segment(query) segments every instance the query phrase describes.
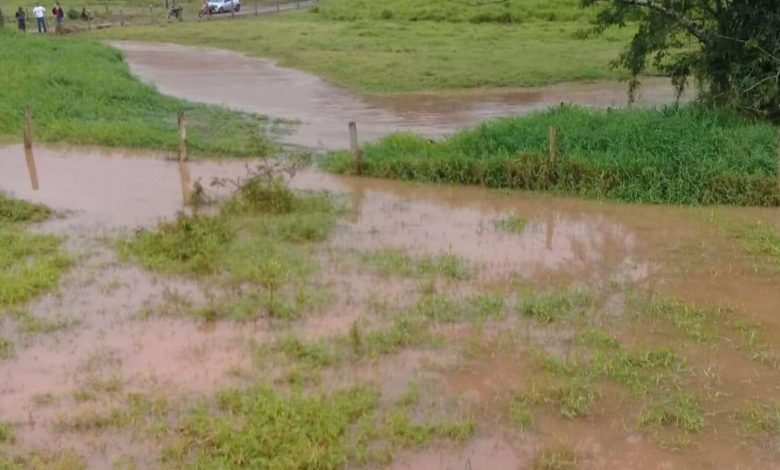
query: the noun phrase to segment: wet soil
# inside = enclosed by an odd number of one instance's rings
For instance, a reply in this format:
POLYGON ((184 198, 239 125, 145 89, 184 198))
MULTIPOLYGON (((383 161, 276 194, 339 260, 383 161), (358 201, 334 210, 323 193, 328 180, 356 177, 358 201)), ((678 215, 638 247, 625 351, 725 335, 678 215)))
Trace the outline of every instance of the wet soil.
MULTIPOLYGON (((94 148, 40 147, 35 149, 41 189, 31 191, 21 146, 0 147, 0 188, 18 197, 49 204, 62 215, 35 228, 64 235, 79 259, 58 290, 23 307, 42 319, 66 319, 64 328, 51 334, 15 338, 16 357, 0 362, 0 417, 15 424, 19 448, 50 446, 74 449, 87 458, 90 468, 107 468, 119 452, 134 455, 142 468, 155 466, 155 443, 122 432, 83 436, 57 431, 62 415, 80 409, 72 394, 94 382, 116 377, 125 391, 164 392, 174 401, 186 401, 241 382, 239 371, 252 366, 247 343, 272 338, 276 331, 265 322, 205 324, 193 319, 154 315, 161 310, 175 308, 179 298, 198 303, 210 290, 194 281, 155 275, 120 263, 100 239, 175 216, 183 208, 179 165, 167 155, 138 154, 94 148), (40 396, 54 395, 54 404, 42 406, 40 396)), ((416 255, 454 253, 476 269, 476 278, 469 289, 508 292, 517 284, 550 287, 611 285, 652 290, 701 304, 735 306, 735 316, 756 320, 770 345, 780 345, 780 273, 759 269, 712 219, 762 220, 780 227, 779 209, 695 208, 626 205, 478 188, 419 185, 372 179, 335 177, 307 169, 292 180, 293 187, 329 191, 344 195, 352 207, 323 253, 323 264, 339 265, 338 257, 381 248, 400 248, 416 255), (529 221, 521 233, 505 233, 494 222, 513 213, 529 221)), ((585 465, 592 468, 771 467, 774 454, 753 450, 730 437, 705 434, 684 451, 667 450, 607 414, 587 420, 565 420, 554 415, 539 417, 540 434, 480 432, 464 447, 440 446, 400 455, 393 464, 395 468, 509 468, 524 468, 537 450, 552 442, 566 442, 588 457, 585 465)), ((422 377, 445 381, 448 393, 461 399, 466 410, 493 406, 506 390, 523 386, 527 378, 522 359, 492 354, 455 368, 451 351, 438 358, 408 350, 401 355, 344 372, 343 382, 359 378, 378 383, 390 397, 402 394, 410 382, 422 377)), ((369 302, 383 299, 392 304, 403 304, 416 286, 405 281, 393 282, 349 266, 328 268, 325 276, 338 296, 329 307, 291 327, 307 340, 346 333, 354 322, 366 316, 369 302)), ((778 394, 771 368, 746 360, 736 348, 725 348, 716 353, 706 348, 697 356, 715 364, 735 406, 748 400, 771 402, 778 394)), ((245 161, 191 161, 189 168, 193 181, 245 175, 245 161)), ((640 341, 647 332, 632 333, 640 341)))
MULTIPOLYGON (((433 138, 441 137, 491 118, 524 114, 562 103, 568 103, 590 106, 623 106, 627 104, 626 83, 609 82, 586 84, 565 84, 539 88, 498 91, 473 91, 458 93, 418 94, 377 97, 363 97, 328 83, 319 77, 299 71, 278 66, 271 60, 252 57, 224 50, 165 44, 127 42, 111 42, 123 52, 132 72, 142 80, 153 83, 162 93, 189 100, 224 105, 230 108, 301 122, 296 131, 280 138, 286 143, 312 148, 334 149, 349 147, 347 122, 357 121, 361 139, 374 140, 393 131, 412 131, 433 138)), ((648 105, 668 104, 675 100, 675 92, 667 79, 649 78, 645 81, 637 103, 648 105)))

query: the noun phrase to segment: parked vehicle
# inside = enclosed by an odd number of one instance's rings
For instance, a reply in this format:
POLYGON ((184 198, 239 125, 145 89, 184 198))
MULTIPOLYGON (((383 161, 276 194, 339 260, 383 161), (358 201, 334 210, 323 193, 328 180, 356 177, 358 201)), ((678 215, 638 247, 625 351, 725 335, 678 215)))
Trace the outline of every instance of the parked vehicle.
POLYGON ((208 4, 211 11, 214 13, 239 12, 241 7, 240 0, 210 0, 208 4))

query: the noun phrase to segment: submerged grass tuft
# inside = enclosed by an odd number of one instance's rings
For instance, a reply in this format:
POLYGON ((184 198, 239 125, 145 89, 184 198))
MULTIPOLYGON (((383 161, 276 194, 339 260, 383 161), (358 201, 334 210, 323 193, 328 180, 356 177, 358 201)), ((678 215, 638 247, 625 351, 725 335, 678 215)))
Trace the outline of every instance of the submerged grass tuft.
POLYGON ((674 426, 686 432, 693 433, 701 431, 706 423, 700 403, 693 394, 682 392, 673 392, 657 400, 644 408, 640 413, 638 420, 639 425, 643 427, 653 427, 674 426))
POLYGON ((496 229, 507 232, 512 233, 522 233, 526 227, 528 220, 524 217, 520 215, 516 214, 511 215, 506 217, 498 220, 494 222, 496 229))
POLYGON ((560 444, 545 448, 536 455, 531 466, 531 470, 576 470, 579 466, 579 459, 577 454, 571 446, 560 444))
MULTIPOLYGON (((334 469, 343 468, 353 462, 367 463, 373 461, 371 449, 386 447, 391 456, 395 448, 418 448, 437 438, 462 441, 474 433, 474 423, 469 419, 428 423, 415 423, 402 409, 391 409, 385 414, 379 408, 379 393, 362 385, 327 394, 296 392, 284 394, 263 385, 244 390, 227 390, 217 396, 216 410, 206 402, 192 410, 182 423, 177 433, 178 442, 167 449, 165 455, 167 462, 174 465, 186 463, 197 468, 230 468, 238 466, 253 468, 301 468, 334 469)), ((291 349, 295 355, 302 351, 301 345, 286 341, 285 349, 291 349)))
POLYGON ((360 260, 363 264, 373 268, 385 276, 423 277, 428 276, 440 276, 447 279, 458 280, 468 280, 471 276, 471 272, 467 264, 456 256, 451 254, 413 258, 402 249, 390 249, 364 252, 360 253, 360 260))
POLYGON ((772 437, 780 435, 780 405, 762 404, 753 404, 736 411, 731 416, 732 420, 740 426, 744 434, 754 437, 759 436, 768 436, 772 437))
POLYGON ((522 316, 535 319, 543 323, 550 323, 561 320, 571 319, 584 313, 593 306, 593 298, 586 292, 575 290, 563 291, 531 292, 520 295, 516 307, 517 312, 522 316))
POLYGON ((26 230, 26 223, 41 222, 51 215, 51 211, 43 206, 9 198, 0 193, 0 267, 0 308, 12 306, 26 301, 56 286, 62 274, 70 264, 70 259, 61 252, 61 238, 51 235, 33 234, 26 230))

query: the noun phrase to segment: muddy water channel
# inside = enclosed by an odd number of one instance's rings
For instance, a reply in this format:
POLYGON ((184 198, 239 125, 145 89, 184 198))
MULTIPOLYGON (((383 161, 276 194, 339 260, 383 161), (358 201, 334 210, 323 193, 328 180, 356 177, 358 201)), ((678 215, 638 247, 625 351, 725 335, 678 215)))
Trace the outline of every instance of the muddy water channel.
MULTIPOLYGON (((154 273, 117 257, 114 240, 177 215, 183 208, 179 165, 165 156, 83 148, 38 148, 36 154, 41 189, 30 190, 21 146, 0 148, 0 189, 18 197, 50 205, 59 216, 32 229, 62 235, 74 262, 56 290, 17 308, 56 327, 31 333, 3 316, 0 333, 13 339, 14 355, 0 362, 0 420, 11 424, 15 437, 9 452, 75 453, 92 469, 132 463, 138 468, 158 468, 169 441, 176 441, 179 420, 198 401, 230 386, 243 387, 261 380, 285 388, 286 358, 258 359, 258 346, 292 335, 307 343, 346 337, 356 325, 379 329, 421 299, 447 297, 465 305, 475 294, 504 298, 497 314, 478 320, 433 321, 431 343, 416 343, 366 359, 326 364, 311 387, 328 391, 348 383, 372 383, 387 408, 416 389, 414 419, 431 419, 431 415, 467 417, 474 423, 471 434, 455 442, 444 438, 391 448, 391 458, 366 465, 397 468, 527 468, 544 458, 561 463, 573 455, 581 468, 776 468, 780 459, 780 377, 773 351, 780 345, 780 272, 776 259, 750 253, 734 234, 734 227, 780 227, 780 211, 772 209, 635 206, 475 188, 414 185, 391 181, 336 177, 307 168, 289 183, 299 190, 330 192, 346 207, 331 238, 313 248, 320 267, 310 282, 327 288, 331 299, 295 320, 279 324, 261 314, 238 321, 229 318, 212 321, 191 313, 193 306, 206 305, 228 288, 204 278, 154 273), (672 376, 671 396, 679 390, 694 397, 699 417, 687 418, 685 404, 667 402, 630 373, 618 375, 616 362, 600 372, 586 361, 600 353, 584 346, 582 331, 606 330, 621 346, 608 342, 606 358, 624 357, 633 351, 671 350, 680 362, 673 371, 655 370, 658 389, 672 376), (389 248, 414 260, 447 255, 470 270, 470 276, 386 272, 370 262, 389 248), (591 293, 592 299, 581 316, 555 316, 573 310, 572 290, 591 293), (679 300, 680 305, 643 316, 651 296, 679 300), (575 360, 573 369, 554 377, 550 360, 575 360), (565 400, 579 394, 590 404, 581 409, 565 400), (508 231, 501 222, 507 220, 523 221, 508 231), (716 317, 692 311, 720 308, 716 317), (543 293, 526 308, 529 292, 543 293), (741 336, 748 324, 754 341, 741 336), (550 386, 571 379, 580 385, 550 386), (535 319, 538 310, 552 316, 535 319)), ((212 178, 245 176, 247 161, 191 161, 190 175, 216 197, 222 196, 208 184, 212 178)), ((619 364, 643 363, 635 358, 619 364)))
MULTIPOLYGON (((433 138, 440 137, 491 118, 524 114, 564 102, 590 106, 624 106, 627 102, 626 85, 622 83, 568 84, 541 88, 512 90, 504 92, 472 92, 460 94, 419 94, 383 97, 361 97, 330 84, 316 76, 279 66, 267 59, 249 57, 230 51, 165 44, 114 42, 113 46, 122 50, 133 73, 143 80, 154 84, 162 93, 190 100, 222 105, 238 110, 257 113, 300 122, 297 131, 281 139, 287 143, 312 148, 342 148, 348 146, 346 131, 348 121, 357 121, 361 138, 373 140, 394 131, 413 131, 433 138)), ((637 103, 648 105, 668 104, 674 101, 675 94, 667 79, 646 79, 637 103)))

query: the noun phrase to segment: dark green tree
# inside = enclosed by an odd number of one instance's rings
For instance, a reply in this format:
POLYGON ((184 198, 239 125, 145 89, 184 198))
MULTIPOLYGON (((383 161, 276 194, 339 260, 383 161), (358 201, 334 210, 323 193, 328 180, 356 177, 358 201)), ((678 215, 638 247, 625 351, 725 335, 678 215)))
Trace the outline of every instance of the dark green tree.
POLYGON ((638 77, 651 65, 670 75, 680 93, 687 86, 689 77, 695 78, 702 98, 709 102, 723 104, 765 119, 780 121, 780 0, 580 0, 585 7, 599 7, 596 30, 638 22, 638 30, 626 50, 615 63, 631 71, 630 91, 632 95, 639 83, 638 77))

